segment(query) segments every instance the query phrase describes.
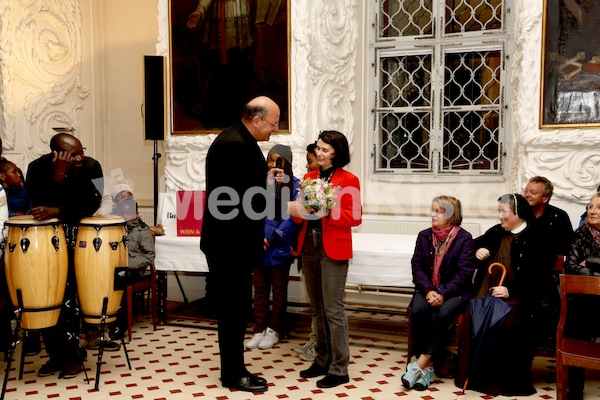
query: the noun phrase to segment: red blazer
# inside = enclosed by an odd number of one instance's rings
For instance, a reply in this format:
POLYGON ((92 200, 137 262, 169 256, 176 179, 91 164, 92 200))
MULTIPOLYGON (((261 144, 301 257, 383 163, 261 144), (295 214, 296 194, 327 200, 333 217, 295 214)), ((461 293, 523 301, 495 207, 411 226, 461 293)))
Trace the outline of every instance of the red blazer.
MULTIPOLYGON (((360 225, 362 221, 362 207, 360 197, 360 186, 359 179, 351 173, 338 167, 331 178, 330 182, 336 190, 337 197, 335 200, 336 204, 327 217, 321 218, 322 228, 322 237, 324 249, 327 256, 334 260, 346 260, 352 258, 352 239, 351 228, 360 225)), ((302 228, 298 240, 298 253, 301 252, 307 229, 308 221, 298 218, 293 218, 296 222, 303 223, 302 228)), ((308 172, 303 179, 309 178, 314 179, 318 178, 319 170, 308 172)))

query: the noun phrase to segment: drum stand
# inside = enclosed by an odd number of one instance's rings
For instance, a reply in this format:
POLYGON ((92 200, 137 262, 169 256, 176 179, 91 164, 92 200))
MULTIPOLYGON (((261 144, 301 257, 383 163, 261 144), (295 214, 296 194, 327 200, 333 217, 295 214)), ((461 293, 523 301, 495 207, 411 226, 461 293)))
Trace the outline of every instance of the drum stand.
MULTIPOLYGON (((17 289, 16 292, 18 307, 15 311, 17 316, 16 321, 16 327, 13 333, 11 344, 9 348, 6 363, 7 363, 4 378, 2 390, 0 396, 0 400, 4 400, 4 398, 7 386, 10 369, 16 347, 19 342, 19 335, 21 328, 21 320, 24 312, 38 312, 47 311, 62 307, 62 305, 58 306, 41 308, 32 309, 24 307, 23 302, 21 289, 17 289)), ((23 373, 25 357, 25 352, 23 348, 21 352, 19 374, 18 378, 20 381, 23 377, 23 373)), ((85 374, 86 380, 89 384, 89 379, 83 363, 83 359, 81 359, 82 368, 85 374)))
MULTIPOLYGON (((100 323, 100 341, 97 362, 95 389, 95 391, 99 391, 100 376, 101 372, 102 358, 104 350, 105 343, 104 334, 107 330, 106 319, 110 317, 114 317, 114 315, 107 315, 108 297, 104 297, 103 301, 102 312, 102 316, 96 316, 84 315, 84 317, 99 317, 101 322, 100 323)), ((124 336, 121 336, 121 344, 124 351, 125 356, 129 370, 132 370, 131 365, 126 346, 124 336)))

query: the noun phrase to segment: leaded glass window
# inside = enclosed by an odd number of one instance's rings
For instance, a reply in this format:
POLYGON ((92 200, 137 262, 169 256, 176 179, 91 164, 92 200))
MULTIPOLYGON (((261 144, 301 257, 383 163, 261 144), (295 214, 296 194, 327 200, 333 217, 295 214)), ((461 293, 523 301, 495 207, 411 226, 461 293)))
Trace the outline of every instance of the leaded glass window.
POLYGON ((377 0, 375 54, 375 93, 374 116, 375 171, 380 173, 446 175, 501 175, 503 170, 505 125, 506 48, 510 37, 507 32, 508 0, 377 0))

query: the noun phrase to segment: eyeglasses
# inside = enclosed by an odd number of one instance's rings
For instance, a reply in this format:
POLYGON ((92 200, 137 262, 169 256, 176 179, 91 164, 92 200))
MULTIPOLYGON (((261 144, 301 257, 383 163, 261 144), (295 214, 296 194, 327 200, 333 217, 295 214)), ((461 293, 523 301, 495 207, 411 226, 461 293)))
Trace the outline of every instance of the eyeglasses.
POLYGON ((600 211, 600 205, 589 205, 586 207, 587 211, 600 211))
POLYGON ((279 126, 279 121, 278 121, 274 123, 267 120, 266 118, 262 117, 261 118, 262 120, 267 122, 272 125, 273 128, 275 128, 279 126))
POLYGON ((503 215, 507 215, 511 213, 513 211, 509 209, 503 209, 501 210, 497 210, 497 213, 503 215))

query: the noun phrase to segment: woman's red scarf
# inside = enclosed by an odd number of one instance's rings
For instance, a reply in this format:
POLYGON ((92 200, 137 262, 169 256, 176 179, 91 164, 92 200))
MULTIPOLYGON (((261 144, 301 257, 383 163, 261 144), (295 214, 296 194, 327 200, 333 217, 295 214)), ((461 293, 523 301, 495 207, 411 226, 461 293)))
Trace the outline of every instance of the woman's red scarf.
POLYGON ((435 251, 433 272, 432 279, 434 285, 438 290, 440 287, 440 269, 442 261, 452 242, 457 235, 460 229, 460 226, 450 226, 443 229, 432 228, 433 236, 433 243, 435 251))

